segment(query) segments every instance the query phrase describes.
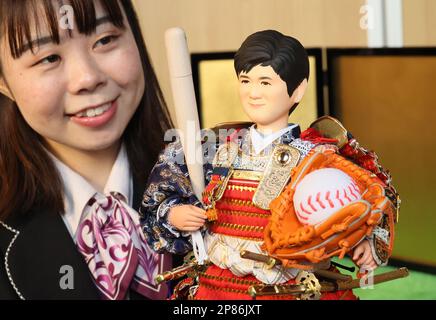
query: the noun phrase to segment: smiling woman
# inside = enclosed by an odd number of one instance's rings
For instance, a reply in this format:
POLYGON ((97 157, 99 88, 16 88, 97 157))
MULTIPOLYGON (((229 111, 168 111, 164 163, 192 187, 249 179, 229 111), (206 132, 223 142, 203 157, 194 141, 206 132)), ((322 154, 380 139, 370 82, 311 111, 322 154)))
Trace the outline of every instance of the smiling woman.
POLYGON ((0 298, 90 298, 119 299, 141 296, 151 298, 165 298, 165 287, 154 285, 153 275, 162 271, 168 260, 154 254, 147 247, 139 225, 138 209, 141 199, 142 186, 163 144, 164 132, 172 126, 167 109, 145 46, 137 18, 130 0, 73 0, 69 1, 33 0, 24 1, 2 0, 0 4, 0 89, 2 93, 0 109, 0 298), (72 266, 74 271, 74 282, 67 285, 68 289, 60 285, 60 272, 66 264, 72 266), (66 4, 75 22, 70 21, 66 29, 62 23, 64 9, 66 4), (115 258, 108 252, 122 247, 115 258))

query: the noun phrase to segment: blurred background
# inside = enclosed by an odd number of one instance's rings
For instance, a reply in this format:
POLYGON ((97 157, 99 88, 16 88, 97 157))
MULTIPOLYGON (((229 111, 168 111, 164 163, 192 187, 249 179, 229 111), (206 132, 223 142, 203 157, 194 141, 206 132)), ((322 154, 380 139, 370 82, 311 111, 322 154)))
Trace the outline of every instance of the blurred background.
POLYGON ((391 171, 393 182, 402 197, 400 218, 397 226, 394 253, 388 268, 407 265, 412 272, 408 278, 375 287, 375 290, 360 290, 361 299, 436 299, 436 212, 433 201, 436 196, 436 169, 436 125, 432 123, 436 116, 436 1, 432 0, 181 0, 134 0, 140 19, 148 48, 172 115, 174 114, 164 43, 164 31, 173 26, 183 27, 187 35, 192 60, 199 110, 203 127, 210 127, 220 122, 246 119, 239 106, 236 77, 233 70, 232 55, 248 35, 259 30, 274 29, 299 39, 309 52, 311 67, 310 83, 307 94, 290 121, 300 123, 304 130, 316 117, 327 114, 338 118, 363 146, 376 151, 383 166, 391 171))

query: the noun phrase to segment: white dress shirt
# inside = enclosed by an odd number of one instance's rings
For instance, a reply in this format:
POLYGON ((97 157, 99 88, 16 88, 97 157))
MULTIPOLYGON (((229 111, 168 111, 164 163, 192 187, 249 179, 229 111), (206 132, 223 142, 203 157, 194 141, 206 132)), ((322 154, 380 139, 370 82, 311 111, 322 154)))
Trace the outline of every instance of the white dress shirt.
MULTIPOLYGON (((89 182, 76 172, 59 160, 54 155, 50 154, 61 176, 64 189, 64 204, 65 212, 62 217, 72 237, 76 242, 76 231, 83 217, 85 217, 91 207, 87 205, 88 201, 98 192, 89 182)), ((122 146, 112 168, 108 179, 104 189, 104 194, 107 195, 111 192, 118 192, 124 197, 131 208, 133 199, 133 179, 131 173, 126 151, 124 146, 122 146)))
POLYGON ((251 142, 254 150, 255 154, 259 154, 261 152, 267 147, 274 141, 278 138, 280 137, 287 132, 298 126, 297 124, 293 124, 273 133, 266 135, 263 134, 256 130, 255 125, 251 126, 250 129, 251 142))

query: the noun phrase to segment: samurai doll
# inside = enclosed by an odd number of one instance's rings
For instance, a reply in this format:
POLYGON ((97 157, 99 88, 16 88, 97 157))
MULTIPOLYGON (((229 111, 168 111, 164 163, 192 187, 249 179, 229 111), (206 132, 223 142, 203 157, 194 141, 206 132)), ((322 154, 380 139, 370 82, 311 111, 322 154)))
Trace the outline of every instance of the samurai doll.
POLYGON ((204 142, 204 164, 205 189, 200 200, 194 194, 180 141, 170 142, 162 152, 150 176, 140 211, 142 227, 149 245, 158 252, 169 252, 176 255, 187 255, 193 248, 190 233, 201 230, 208 259, 206 264, 199 266, 191 259, 187 259, 188 268, 181 268, 183 277, 176 287, 173 298, 205 299, 341 299, 356 299, 351 286, 344 286, 348 277, 342 274, 330 258, 349 256, 359 268, 362 274, 386 263, 392 252, 399 200, 388 173, 379 164, 376 155, 360 146, 352 135, 334 118, 323 116, 302 132, 298 124, 288 124, 288 118, 304 96, 309 76, 309 63, 306 51, 298 40, 273 30, 255 32, 244 41, 234 57, 234 66, 239 82, 240 99, 245 113, 252 119, 250 123, 231 123, 214 128, 213 132, 227 132, 204 142))

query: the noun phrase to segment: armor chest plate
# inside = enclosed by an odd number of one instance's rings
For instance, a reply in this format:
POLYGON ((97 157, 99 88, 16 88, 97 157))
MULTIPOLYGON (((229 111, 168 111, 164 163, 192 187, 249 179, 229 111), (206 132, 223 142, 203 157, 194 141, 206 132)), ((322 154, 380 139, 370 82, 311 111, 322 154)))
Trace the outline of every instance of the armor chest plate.
MULTIPOLYGON (((214 233, 222 234, 254 240, 263 240, 263 231, 268 222, 270 211, 259 208, 254 204, 252 200, 259 184, 258 180, 241 179, 233 177, 229 179, 222 196, 215 204, 216 220, 212 225, 210 231, 214 233)), ((261 173, 253 173, 248 171, 247 174, 251 174, 256 175, 261 173)), ((242 173, 236 171, 236 177, 242 173)))

